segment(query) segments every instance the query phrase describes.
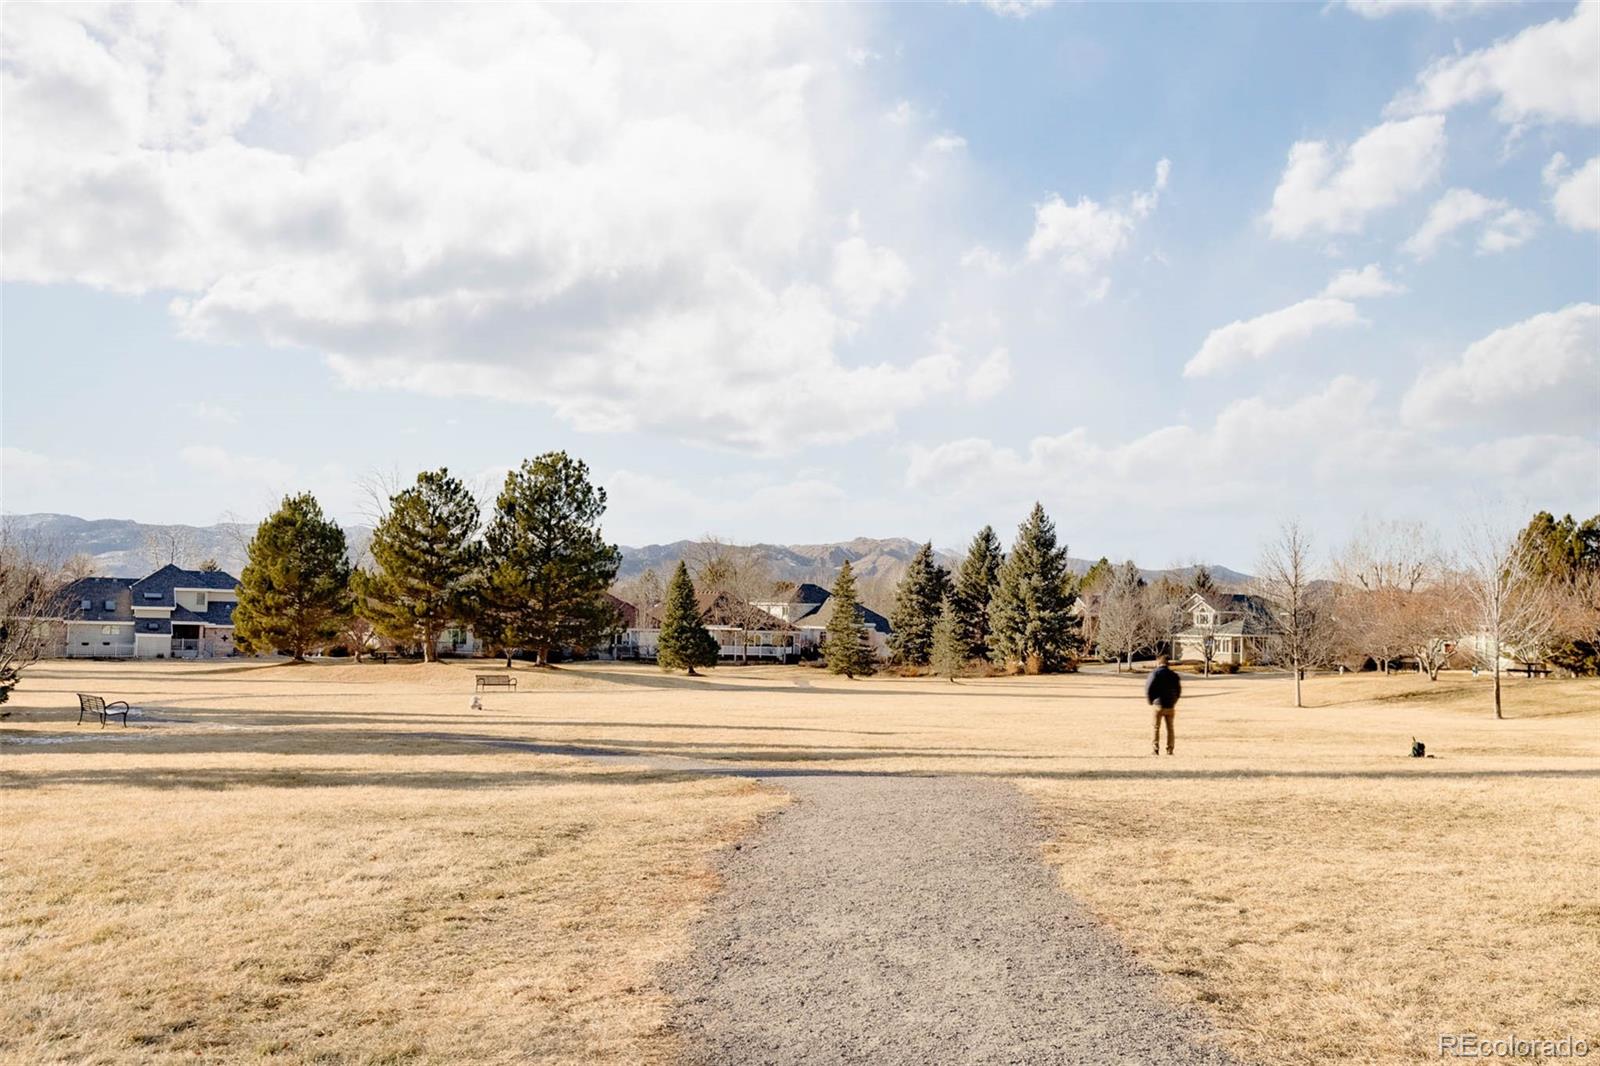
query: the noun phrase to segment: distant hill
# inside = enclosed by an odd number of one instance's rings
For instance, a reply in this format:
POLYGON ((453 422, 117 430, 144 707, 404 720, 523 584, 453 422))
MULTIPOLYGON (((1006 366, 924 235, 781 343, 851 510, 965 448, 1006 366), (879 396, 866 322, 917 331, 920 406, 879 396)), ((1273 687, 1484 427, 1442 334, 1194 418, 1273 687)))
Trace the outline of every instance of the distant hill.
MULTIPOLYGON (((85 519, 70 515, 42 513, 4 516, 2 520, 9 533, 23 532, 61 558, 81 554, 92 558, 97 573, 107 576, 142 576, 169 560, 152 558, 152 552, 163 555, 175 548, 180 565, 193 566, 206 559, 214 559, 222 570, 237 576, 246 562, 247 546, 257 527, 252 523, 221 523, 205 527, 176 524, 149 524, 123 519, 85 519)), ((361 554, 370 538, 370 528, 353 525, 344 529, 353 554, 361 554)))
MULTIPOLYGON (((8 530, 25 531, 63 555, 83 553, 93 558, 98 572, 110 576, 139 576, 154 568, 149 556, 154 543, 178 544, 189 565, 211 557, 226 571, 236 574, 242 569, 254 524, 228 523, 204 526, 146 524, 124 519, 90 519, 58 514, 5 515, 3 520, 8 530)), ((860 581, 879 601, 898 579, 921 543, 907 538, 864 538, 817 544, 757 544, 738 548, 776 581, 831 583, 843 562, 849 560, 860 581)), ((705 553, 707 541, 680 540, 675 542, 623 548, 619 580, 627 581, 653 569, 664 580, 680 559, 694 560, 705 553)), ((355 525, 344 528, 354 556, 363 553, 371 535, 370 527, 355 525)), ((1251 576, 1217 565, 1209 566, 1215 580, 1222 585, 1245 585, 1251 576)), ((1187 584, 1194 567, 1170 570, 1142 570, 1148 581, 1167 575, 1187 584)), ((961 553, 935 549, 939 563, 953 570, 959 565, 961 553)), ((1075 572, 1082 574, 1094 561, 1073 558, 1068 561, 1075 572)))

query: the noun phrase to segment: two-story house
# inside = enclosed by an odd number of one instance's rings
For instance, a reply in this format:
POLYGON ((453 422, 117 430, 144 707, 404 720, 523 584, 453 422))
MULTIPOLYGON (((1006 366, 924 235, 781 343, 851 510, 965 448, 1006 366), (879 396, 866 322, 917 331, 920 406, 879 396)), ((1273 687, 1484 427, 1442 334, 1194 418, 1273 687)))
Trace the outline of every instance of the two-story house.
POLYGON ((59 652, 67 657, 154 658, 195 658, 234 654, 232 613, 237 600, 238 579, 221 571, 187 570, 170 564, 143 578, 91 577, 76 581, 63 592, 64 610, 60 622, 59 652))
POLYGON ((1279 633, 1266 600, 1256 595, 1221 593, 1195 593, 1179 607, 1177 629, 1172 636, 1172 658, 1179 662, 1203 662, 1206 658, 1206 640, 1211 642, 1211 662, 1241 665, 1271 661, 1270 641, 1279 633))

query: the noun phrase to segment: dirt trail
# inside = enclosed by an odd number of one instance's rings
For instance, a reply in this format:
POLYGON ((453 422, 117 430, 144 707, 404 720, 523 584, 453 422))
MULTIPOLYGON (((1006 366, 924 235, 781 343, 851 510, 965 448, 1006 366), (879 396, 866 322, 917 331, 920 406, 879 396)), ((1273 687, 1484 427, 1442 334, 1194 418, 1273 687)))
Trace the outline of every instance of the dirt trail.
POLYGON ((724 890, 697 928, 692 958, 666 976, 677 1005, 672 1021, 690 1061, 712 1064, 889 1063, 1229 1063, 1210 1043, 1204 1019, 1162 1000, 1156 975, 1135 962, 1110 934, 1062 892, 1040 856, 1041 835, 1028 800, 1010 784, 965 778, 787 774, 771 778, 797 798, 723 863, 724 890))

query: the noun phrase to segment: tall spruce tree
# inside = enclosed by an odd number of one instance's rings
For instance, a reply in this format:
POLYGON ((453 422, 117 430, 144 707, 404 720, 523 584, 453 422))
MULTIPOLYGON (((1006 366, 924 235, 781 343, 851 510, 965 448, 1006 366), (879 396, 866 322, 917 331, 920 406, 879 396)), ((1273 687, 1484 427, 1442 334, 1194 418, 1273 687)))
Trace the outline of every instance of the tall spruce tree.
POLYGON ((1020 526, 1015 543, 1002 567, 990 611, 995 655, 1004 664, 1014 664, 1031 673, 1060 671, 1073 665, 1080 644, 1078 626, 1071 609, 1076 598, 1075 581, 1068 567, 1066 547, 1057 545, 1055 526, 1037 502, 1027 520, 1020 526))
POLYGON ((350 568, 344 531, 326 517, 312 494, 305 493, 285 498, 277 511, 260 524, 248 547, 248 561, 241 574, 237 602, 233 615, 236 642, 251 652, 288 650, 296 661, 303 661, 306 653, 337 637, 343 617, 352 607, 349 591, 350 568))
POLYGON ((614 630, 620 620, 607 594, 622 560, 619 549, 604 540, 598 524, 606 508, 606 490, 592 484, 586 464, 561 452, 552 452, 524 462, 508 474, 484 537, 489 587, 474 623, 509 655, 518 647, 534 650, 538 665, 547 665, 552 649, 587 646, 614 630))
POLYGON ((951 592, 951 607, 963 660, 988 660, 991 656, 989 611, 1004 556, 999 539, 991 527, 986 525, 975 536, 955 578, 951 592))
POLYGON ((830 595, 831 616, 826 626, 823 651, 827 667, 831 672, 853 678, 857 675, 870 675, 874 669, 873 654, 864 631, 865 627, 859 616, 859 606, 853 572, 847 559, 842 565, 830 595))
POLYGON ((932 649, 934 627, 938 623, 950 583, 948 571, 936 562, 930 541, 919 548, 911 560, 897 588, 895 604, 890 620, 892 629, 889 646, 897 662, 912 666, 928 666, 932 649))
POLYGON ((933 630, 930 663, 933 673, 937 676, 946 676, 953 682, 965 668, 967 660, 952 596, 947 596, 942 606, 939 619, 933 630))
POLYGON ((719 644, 703 623, 694 588, 685 563, 680 560, 667 588, 659 636, 657 662, 662 669, 686 669, 689 676, 696 676, 696 667, 711 667, 716 665, 719 653, 719 644))
POLYGON ((479 525, 479 508, 467 486, 443 469, 419 473, 415 485, 391 496, 387 513, 374 528, 370 548, 377 570, 361 589, 363 610, 381 634, 404 645, 421 645, 425 661, 436 661, 438 637, 447 625, 467 617, 474 583, 480 575, 481 548, 475 539, 479 525))
POLYGON ((1190 586, 1191 591, 1208 598, 1214 595, 1217 591, 1217 586, 1209 568, 1203 563, 1195 566, 1191 577, 1190 586))

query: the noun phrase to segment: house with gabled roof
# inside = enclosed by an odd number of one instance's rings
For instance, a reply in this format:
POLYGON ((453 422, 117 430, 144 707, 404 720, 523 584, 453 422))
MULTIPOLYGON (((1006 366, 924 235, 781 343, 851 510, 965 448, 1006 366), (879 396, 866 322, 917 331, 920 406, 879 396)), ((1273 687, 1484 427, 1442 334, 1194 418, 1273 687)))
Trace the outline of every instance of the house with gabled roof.
POLYGON ((1271 661, 1270 643, 1280 632, 1267 601, 1260 596, 1229 593, 1195 593, 1178 607, 1177 627, 1172 637, 1172 658, 1179 662, 1203 662, 1207 659, 1206 642, 1211 641, 1211 663, 1243 665, 1271 661))
POLYGON ((201 658, 235 654, 232 614, 237 601, 238 578, 221 571, 188 570, 169 564, 142 578, 116 577, 84 577, 64 589, 62 617, 54 620, 60 626, 57 650, 65 657, 146 658, 201 658))
MULTIPOLYGON (((764 661, 781 663, 798 661, 802 646, 800 629, 780 618, 725 591, 697 595, 697 604, 702 622, 718 643, 720 660, 726 662, 764 661)), ((615 658, 655 659, 658 649, 661 623, 659 606, 645 612, 632 605, 624 605, 618 609, 625 622, 631 622, 613 642, 612 653, 615 658)))
MULTIPOLYGON (((757 601, 753 605, 796 626, 800 633, 800 646, 804 648, 819 648, 826 628, 833 615, 830 590, 808 581, 798 585, 785 596, 767 601, 757 601)), ((879 613, 857 604, 857 621, 864 629, 874 653, 880 657, 888 656, 888 639, 892 631, 889 621, 879 613)))

